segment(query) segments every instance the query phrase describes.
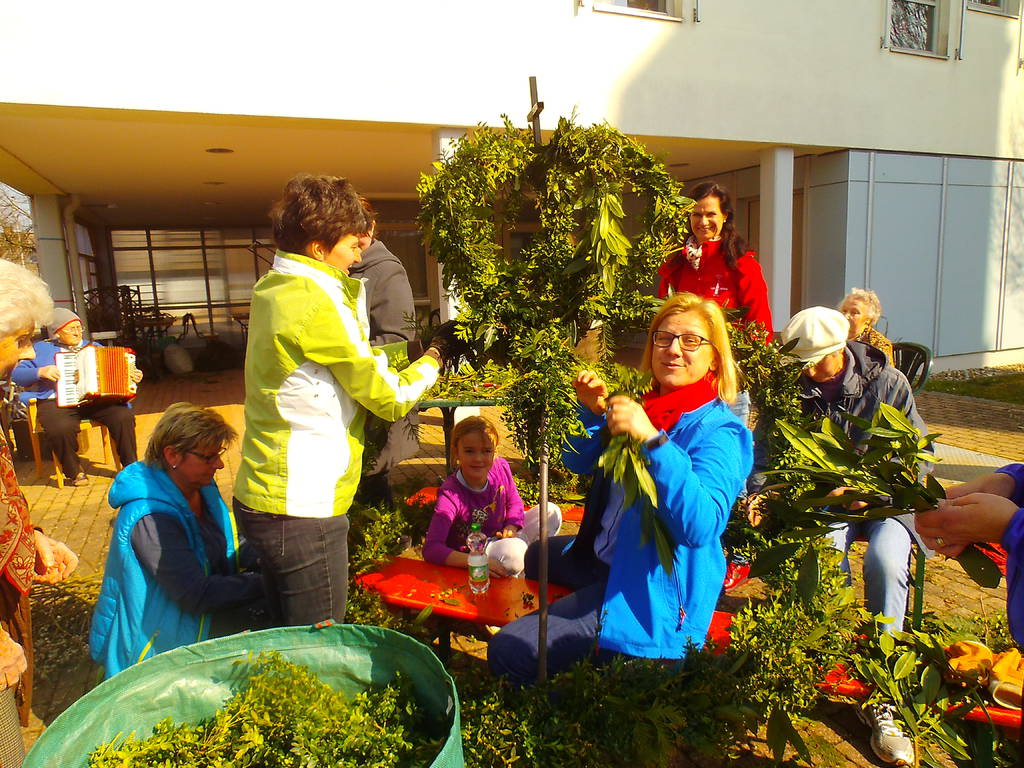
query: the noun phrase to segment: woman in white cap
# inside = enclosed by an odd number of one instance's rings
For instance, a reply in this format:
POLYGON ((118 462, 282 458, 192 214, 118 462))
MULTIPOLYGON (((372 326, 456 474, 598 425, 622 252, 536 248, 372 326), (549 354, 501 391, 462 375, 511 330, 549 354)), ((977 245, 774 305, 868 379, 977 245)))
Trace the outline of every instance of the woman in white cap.
MULTIPOLYGON (((77 453, 77 439, 82 419, 95 421, 107 427, 123 467, 137 461, 137 449, 134 414, 126 404, 103 402, 72 407, 57 407, 56 386, 61 373, 55 364, 57 352, 76 351, 95 342, 87 342, 84 337, 83 325, 78 315, 66 308, 58 308, 53 311, 50 339, 34 343, 35 358, 21 361, 12 373, 12 380, 27 391, 20 393, 21 400, 27 404, 32 398, 37 401, 38 417, 48 441, 56 454, 62 470, 74 486, 82 486, 88 483, 77 453)), ((135 368, 133 377, 136 383, 142 380, 142 372, 135 368)))
MULTIPOLYGON (((829 418, 845 431, 854 444, 861 444, 865 432, 841 415, 844 411, 869 422, 882 403, 898 408, 924 436, 928 431, 917 410, 912 390, 905 376, 888 362, 883 351, 858 341, 848 341, 849 321, 840 311, 819 306, 806 309, 793 316, 781 333, 781 343, 797 342, 789 354, 806 364, 799 381, 801 405, 805 416, 829 418)), ((866 537, 868 545, 863 564, 866 603, 870 612, 892 618, 892 622, 882 626, 885 632, 903 631, 910 580, 909 561, 912 541, 924 546, 914 527, 913 513, 897 517, 837 525, 829 536, 835 547, 846 554, 854 541, 866 537)), ((877 756, 886 763, 913 763, 913 743, 894 722, 891 708, 885 703, 858 710, 861 719, 872 728, 871 745, 877 756)), ((840 567, 849 574, 849 559, 844 557, 840 567)))

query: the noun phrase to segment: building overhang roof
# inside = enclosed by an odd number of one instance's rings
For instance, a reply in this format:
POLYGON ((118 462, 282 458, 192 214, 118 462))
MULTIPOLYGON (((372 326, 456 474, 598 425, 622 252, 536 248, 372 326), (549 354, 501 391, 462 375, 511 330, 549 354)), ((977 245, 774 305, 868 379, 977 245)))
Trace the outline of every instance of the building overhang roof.
MULTIPOLYGON (((299 171, 346 175, 364 195, 376 200, 414 198, 419 175, 430 170, 435 157, 436 125, 430 125, 67 107, 2 103, 0 107, 0 180, 28 194, 78 194, 81 216, 98 224, 119 227, 247 226, 265 224, 268 205, 279 195, 285 181, 299 171), (208 153, 211 148, 231 149, 230 153, 208 153)), ((636 137, 667 162, 678 178, 688 179, 758 165, 760 150, 771 144, 671 137, 636 137)), ((817 154, 835 149, 830 147, 795 147, 796 154, 817 154)))

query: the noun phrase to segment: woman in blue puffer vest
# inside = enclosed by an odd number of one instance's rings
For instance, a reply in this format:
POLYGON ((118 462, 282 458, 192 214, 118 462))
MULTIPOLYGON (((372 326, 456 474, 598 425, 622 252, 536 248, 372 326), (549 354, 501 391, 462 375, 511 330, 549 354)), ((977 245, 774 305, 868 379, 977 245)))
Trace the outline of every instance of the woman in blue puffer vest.
POLYGON ((111 506, 118 508, 101 590, 92 622, 90 646, 92 656, 104 669, 107 677, 157 653, 209 638, 212 614, 261 600, 265 593, 260 575, 253 570, 257 562, 249 547, 240 541, 234 519, 214 482, 214 474, 225 465, 221 458, 226 445, 237 438, 237 433, 217 412, 187 403, 170 405, 155 427, 143 461, 129 465, 117 475, 108 495, 111 506))

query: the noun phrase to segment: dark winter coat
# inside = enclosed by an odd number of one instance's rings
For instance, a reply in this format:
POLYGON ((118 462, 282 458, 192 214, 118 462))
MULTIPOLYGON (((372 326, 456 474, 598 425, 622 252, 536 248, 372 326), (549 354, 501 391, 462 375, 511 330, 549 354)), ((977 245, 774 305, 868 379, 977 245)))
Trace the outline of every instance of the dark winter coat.
MULTIPOLYGON (((841 412, 847 412, 866 420, 870 421, 882 402, 901 410, 923 436, 929 432, 917 409, 912 389, 904 374, 888 362, 884 352, 861 342, 847 341, 845 353, 845 372, 840 396, 832 402, 825 401, 819 385, 805 374, 800 377, 801 391, 799 395, 804 416, 826 416, 842 428, 855 444, 860 444, 865 436, 863 430, 841 417, 841 412)), ((917 544, 924 546, 914 527, 913 513, 909 513, 895 518, 906 527, 917 544)), ((932 465, 924 464, 920 468, 922 473, 930 471, 932 465)), ((932 553, 925 548, 927 555, 932 553)))
MULTIPOLYGON (((374 240, 361 255, 361 262, 350 267, 349 276, 363 281, 366 299, 366 309, 370 328, 369 343, 374 346, 415 339, 415 331, 410 327, 415 314, 413 295, 404 264, 379 240, 374 240)), ((366 474, 376 474, 388 471, 400 462, 417 454, 420 448, 415 432, 416 414, 415 408, 408 416, 391 424, 375 418, 368 418, 365 430, 368 450, 373 450, 373 446, 380 446, 376 459, 366 474)))

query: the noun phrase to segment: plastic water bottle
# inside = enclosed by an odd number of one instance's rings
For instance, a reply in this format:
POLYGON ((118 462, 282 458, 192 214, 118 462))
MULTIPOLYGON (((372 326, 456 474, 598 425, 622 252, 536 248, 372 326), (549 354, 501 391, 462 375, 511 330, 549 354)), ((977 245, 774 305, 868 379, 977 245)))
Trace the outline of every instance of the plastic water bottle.
POLYGON ((482 532, 480 523, 473 523, 470 532, 467 537, 468 559, 468 577, 471 590, 474 594, 481 594, 488 591, 490 583, 488 560, 485 550, 487 542, 487 536, 482 532))

